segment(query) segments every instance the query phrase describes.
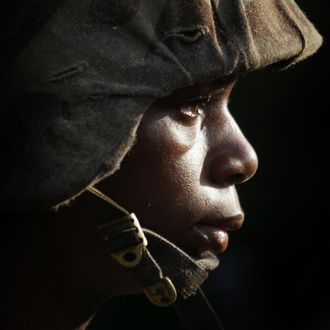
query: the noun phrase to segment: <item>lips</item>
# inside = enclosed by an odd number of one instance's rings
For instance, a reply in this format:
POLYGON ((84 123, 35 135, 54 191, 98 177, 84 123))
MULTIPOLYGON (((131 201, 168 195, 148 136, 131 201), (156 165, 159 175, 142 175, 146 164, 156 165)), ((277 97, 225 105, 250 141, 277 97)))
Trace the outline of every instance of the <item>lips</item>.
POLYGON ((233 231, 239 230, 242 226, 244 219, 244 214, 239 214, 231 217, 222 218, 216 217, 208 218, 204 218, 197 222, 193 227, 196 234, 200 236, 199 239, 203 241, 204 245, 207 249, 212 251, 216 253, 223 253, 226 249, 228 245, 229 237, 228 232, 233 231))

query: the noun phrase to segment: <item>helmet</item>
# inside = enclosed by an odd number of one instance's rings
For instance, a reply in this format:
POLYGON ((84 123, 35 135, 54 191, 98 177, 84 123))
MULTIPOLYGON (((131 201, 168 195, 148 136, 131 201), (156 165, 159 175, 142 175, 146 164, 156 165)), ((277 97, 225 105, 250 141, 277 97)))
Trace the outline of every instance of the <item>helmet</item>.
POLYGON ((145 0, 115 1, 92 0, 46 1, 25 1, 19 11, 2 29, 6 34, 1 37, 1 55, 2 67, 7 69, 2 75, 6 101, 1 110, 2 123, 3 159, 1 166, 1 183, 0 198, 1 208, 12 209, 39 210, 54 207, 78 195, 88 187, 116 171, 134 142, 136 130, 145 111, 158 98, 167 95, 176 89, 270 66, 286 67, 312 54, 321 45, 321 37, 294 2, 281 0, 227 0, 223 1, 197 0, 158 0, 151 3, 145 0))
POLYGON ((145 293, 157 305, 167 305, 175 302, 177 290, 181 298, 187 298, 196 292, 207 276, 207 272, 218 264, 211 254, 200 260, 194 260, 173 244, 155 233, 141 229, 135 216, 115 204, 110 198, 94 188, 95 184, 118 170, 123 159, 134 143, 137 129, 144 113, 156 99, 166 96, 177 89, 269 67, 285 68, 313 54, 321 46, 322 38, 293 0, 158 0, 154 1, 140 0, 121 1, 85 0, 23 1, 2 20, 0 60, 2 64, 1 79, 5 102, 1 110, 1 137, 2 149, 0 201, 1 210, 32 212, 55 208, 87 191, 107 205, 112 205, 123 213, 117 220, 102 223, 99 229, 112 255, 120 264, 134 272, 145 285, 145 293), (182 267, 188 271, 179 271, 182 267))

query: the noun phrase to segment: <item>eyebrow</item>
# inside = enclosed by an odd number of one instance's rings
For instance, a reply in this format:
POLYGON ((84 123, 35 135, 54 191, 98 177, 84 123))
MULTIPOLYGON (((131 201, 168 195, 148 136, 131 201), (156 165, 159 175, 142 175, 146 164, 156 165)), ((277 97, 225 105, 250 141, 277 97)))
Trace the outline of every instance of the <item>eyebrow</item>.
POLYGON ((228 86, 234 85, 237 80, 237 76, 230 76, 223 79, 216 80, 207 84, 189 86, 175 91, 173 93, 158 100, 157 103, 163 105, 168 106, 192 102, 200 98, 201 100, 206 97, 216 94, 216 92, 228 86))

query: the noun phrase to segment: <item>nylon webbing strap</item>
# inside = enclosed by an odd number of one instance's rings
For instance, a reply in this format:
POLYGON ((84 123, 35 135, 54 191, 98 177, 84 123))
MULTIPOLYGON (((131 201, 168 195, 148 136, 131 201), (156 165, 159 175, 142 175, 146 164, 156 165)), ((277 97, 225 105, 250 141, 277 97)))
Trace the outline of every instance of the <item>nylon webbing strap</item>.
POLYGON ((192 330, 202 330, 206 329, 211 330, 224 330, 223 325, 207 299, 203 291, 199 289, 196 294, 188 299, 179 298, 174 305, 176 311, 183 324, 187 329, 192 330))
POLYGON ((148 286, 153 284, 161 278, 163 277, 162 271, 146 249, 147 242, 144 236, 134 222, 134 214, 121 218, 107 224, 99 227, 101 235, 106 243, 107 248, 110 254, 123 266, 127 268, 138 276, 139 279, 144 286, 148 286))
POLYGON ((88 189, 93 195, 115 207, 123 216, 119 218, 110 220, 102 221, 98 228, 110 254, 122 266, 135 275, 143 286, 146 295, 153 304, 160 307, 165 307, 173 304, 177 297, 176 289, 169 278, 163 276, 162 270, 146 248, 148 243, 146 238, 138 221, 134 214, 130 214, 123 208, 114 201, 95 188, 91 187, 88 189))
POLYGON ((223 326, 208 301, 201 289, 197 289, 207 277, 207 272, 201 268, 199 264, 173 244, 157 234, 148 230, 144 230, 151 244, 152 256, 147 248, 148 243, 144 233, 137 219, 134 214, 130 214, 116 203, 95 188, 88 188, 89 191, 100 200, 105 201, 115 207, 122 217, 106 221, 102 221, 98 228, 110 254, 124 267, 135 275, 144 287, 145 294, 154 305, 161 307, 173 305, 185 327, 189 330, 202 330, 206 329, 223 330, 223 326), (179 291, 180 297, 177 298, 176 287, 179 291), (165 271, 165 275, 170 277, 164 276, 163 271, 165 271), (171 279, 174 279, 174 286, 171 279))
POLYGON ((162 271, 147 249, 147 241, 141 228, 134 214, 132 214, 110 222, 99 227, 100 232, 112 257, 116 259, 118 263, 134 274, 143 286, 147 296, 152 303, 160 307, 168 306, 173 304, 177 296, 175 288, 169 278, 163 276, 162 271))

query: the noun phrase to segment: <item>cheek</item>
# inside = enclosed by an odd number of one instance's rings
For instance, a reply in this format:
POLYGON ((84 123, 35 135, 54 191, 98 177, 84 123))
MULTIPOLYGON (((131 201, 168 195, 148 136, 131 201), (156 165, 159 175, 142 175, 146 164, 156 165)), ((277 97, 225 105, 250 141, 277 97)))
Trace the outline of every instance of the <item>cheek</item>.
POLYGON ((200 130, 198 125, 190 126, 192 127, 185 126, 167 116, 160 118, 146 117, 141 126, 138 135, 138 139, 143 143, 144 147, 149 149, 150 152, 165 154, 173 159, 180 158, 185 153, 189 151, 198 141, 201 137, 200 130))
POLYGON ((177 226, 168 219, 185 218, 188 210, 194 208, 191 204, 196 199, 193 197, 201 193, 200 178, 207 149, 203 132, 197 127, 185 127, 167 118, 162 118, 161 120, 155 121, 142 126, 138 134, 138 142, 136 150, 136 154, 144 155, 145 165, 139 176, 144 181, 144 198, 149 198, 148 207, 141 210, 142 219, 144 224, 154 229, 162 228, 163 232, 165 228, 172 230, 171 226, 177 226), (162 210, 160 215, 158 210, 162 210))
POLYGON ((206 150, 205 136, 197 125, 190 127, 185 126, 175 121, 168 117, 164 117, 159 120, 150 120, 143 126, 137 137, 140 139, 138 152, 145 155, 145 159, 149 167, 149 171, 145 170, 145 174, 149 179, 162 182, 164 189, 168 189, 175 194, 175 189, 180 189, 181 194, 183 189, 188 190, 198 183, 203 164, 204 157, 206 150))

